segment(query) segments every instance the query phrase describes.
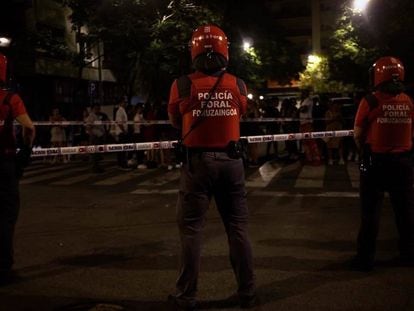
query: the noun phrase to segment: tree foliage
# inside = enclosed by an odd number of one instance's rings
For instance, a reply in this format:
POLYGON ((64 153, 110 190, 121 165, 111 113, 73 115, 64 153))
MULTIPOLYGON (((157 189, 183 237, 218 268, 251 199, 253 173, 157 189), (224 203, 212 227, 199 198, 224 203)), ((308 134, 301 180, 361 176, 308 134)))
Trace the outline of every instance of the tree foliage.
MULTIPOLYGON (((164 0, 55 0, 72 9, 71 21, 75 32, 79 32, 87 26, 88 33, 79 38, 86 41, 103 40, 105 47, 105 65, 112 69, 118 81, 126 86, 128 94, 140 93, 148 94, 151 99, 160 95, 167 96, 172 79, 191 70, 190 58, 188 50, 188 44, 192 30, 202 24, 209 23, 217 24, 224 29, 231 41, 229 70, 243 78, 252 87, 262 87, 267 79, 271 78, 288 82, 298 71, 301 66, 299 55, 293 52, 293 48, 283 37, 280 31, 268 31, 277 28, 264 3, 253 3, 245 1, 189 0, 172 0, 168 2, 164 0), (245 53, 241 47, 245 37, 254 38, 254 56, 250 53, 245 53)), ((77 65, 82 66, 83 55, 77 55, 77 65)))
POLYGON ((239 1, 235 0, 225 1, 220 1, 208 0, 206 1, 201 1, 213 11, 218 12, 222 12, 222 23, 221 25, 231 41, 230 48, 230 63, 229 70, 235 73, 245 79, 249 86, 259 88, 264 86, 267 80, 272 79, 284 83, 289 82, 292 78, 296 78, 298 72, 303 68, 300 57, 300 53, 296 50, 294 45, 286 39, 286 35, 272 14, 272 6, 266 1, 239 1), (246 40, 250 41, 253 49, 247 52, 243 50, 243 42, 246 40))
MULTIPOLYGON (((414 64, 414 60, 412 56, 414 51, 414 37, 407 35, 414 30, 414 21, 412 17, 414 13, 414 2, 410 0, 371 0, 364 12, 356 12, 351 8, 352 2, 349 0, 344 3, 342 10, 343 14, 338 20, 337 26, 330 45, 331 47, 329 56, 331 60, 330 65, 333 78, 339 79, 347 83, 352 83, 361 88, 368 88, 368 69, 379 56, 393 55, 400 58, 409 70, 414 64)), ((412 79, 413 74, 408 72, 408 80, 412 79)))
POLYGON ((314 61, 309 61, 304 71, 300 73, 300 78, 301 88, 308 89, 312 89, 313 92, 321 94, 326 93, 342 93, 351 92, 354 90, 354 86, 350 84, 344 84, 343 82, 332 79, 330 72, 328 58, 325 56, 319 56, 313 55, 314 61))
MULTIPOLYGON (((199 23, 215 22, 215 16, 207 10, 187 0, 171 1, 170 2, 151 0, 55 0, 70 8, 72 12, 70 17, 74 31, 80 34, 79 38, 89 45, 100 41, 104 42, 105 50, 104 57, 106 66, 114 72, 118 82, 126 87, 125 92, 130 95, 135 93, 148 94, 151 98, 159 94, 166 94, 168 85, 179 72, 178 64, 182 62, 186 52, 186 44, 193 28, 199 23), (86 33, 81 29, 87 29, 86 33)), ((84 56, 81 52, 78 56, 79 61, 84 60, 84 56)), ((78 62, 79 67, 83 64, 78 62)))

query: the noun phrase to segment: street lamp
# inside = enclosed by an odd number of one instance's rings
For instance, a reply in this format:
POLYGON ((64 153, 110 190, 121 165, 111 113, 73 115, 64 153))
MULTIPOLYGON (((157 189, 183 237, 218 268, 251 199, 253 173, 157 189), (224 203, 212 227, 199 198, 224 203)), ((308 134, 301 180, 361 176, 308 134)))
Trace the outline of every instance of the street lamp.
POLYGON ((243 44, 243 50, 246 52, 248 52, 252 46, 251 47, 251 42, 247 41, 244 41, 243 44))
POLYGON ((358 13, 362 13, 366 8, 370 0, 354 0, 353 5, 353 10, 358 13))
POLYGON ((6 48, 10 46, 12 40, 10 39, 12 38, 6 37, 0 37, 0 47, 4 47, 6 48))
POLYGON ((319 64, 321 61, 322 60, 320 56, 313 54, 312 54, 308 56, 308 64, 315 65, 315 66, 319 65, 319 64))

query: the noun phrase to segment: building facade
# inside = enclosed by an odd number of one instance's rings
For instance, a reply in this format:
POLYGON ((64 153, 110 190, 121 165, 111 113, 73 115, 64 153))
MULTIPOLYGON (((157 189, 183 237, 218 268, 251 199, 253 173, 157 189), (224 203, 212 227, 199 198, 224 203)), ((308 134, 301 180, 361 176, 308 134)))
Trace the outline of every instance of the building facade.
POLYGON ((1 2, 1 15, 5 17, 0 23, 0 37, 6 37, 12 39, 9 47, 0 47, 1 51, 9 57, 10 63, 9 69, 11 81, 10 85, 22 95, 34 120, 43 120, 47 119, 53 107, 58 107, 68 119, 77 119, 81 117, 84 109, 94 103, 99 103, 103 105, 112 104, 122 95, 122 86, 118 85, 111 71, 105 67, 104 56, 104 45, 98 41, 86 45, 81 41, 82 34, 87 34, 87 29, 82 29, 80 34, 73 31, 69 17, 71 12, 53 0, 10 0, 1 2), (83 66, 77 66, 73 61, 75 55, 82 55, 81 48, 85 52, 83 66))
MULTIPOLYGON (((294 45, 301 55, 303 65, 306 65, 309 55, 314 54, 324 54, 329 48, 330 37, 333 35, 336 23, 341 13, 342 6, 345 1, 333 0, 279 0, 277 1, 269 1, 269 5, 276 20, 286 35, 286 38, 294 45)), ((298 90, 300 86, 298 81, 291 81, 291 85, 281 85, 276 81, 269 80, 267 85, 268 89, 275 91, 287 91, 298 90)))

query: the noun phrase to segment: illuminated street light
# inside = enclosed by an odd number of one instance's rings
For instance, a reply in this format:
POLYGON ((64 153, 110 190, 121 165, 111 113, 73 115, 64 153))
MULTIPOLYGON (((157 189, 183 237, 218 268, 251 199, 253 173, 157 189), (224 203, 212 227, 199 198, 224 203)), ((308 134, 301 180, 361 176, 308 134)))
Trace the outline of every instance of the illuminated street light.
POLYGON ((243 50, 247 52, 249 51, 252 46, 250 42, 246 41, 244 41, 243 44, 243 50))
POLYGON ((261 94, 259 97, 260 100, 263 100, 264 98, 263 94, 262 96, 261 94))
POLYGON ((9 47, 11 43, 11 38, 5 37, 0 37, 0 47, 9 47))
POLYGON ((312 54, 308 56, 308 64, 315 65, 315 66, 319 64, 321 61, 322 60, 320 56, 312 54))
POLYGON ((252 100, 253 98, 253 94, 249 93, 247 96, 248 99, 252 100))
POLYGON ((353 5, 353 10, 358 13, 362 13, 366 8, 370 0, 354 0, 353 5))

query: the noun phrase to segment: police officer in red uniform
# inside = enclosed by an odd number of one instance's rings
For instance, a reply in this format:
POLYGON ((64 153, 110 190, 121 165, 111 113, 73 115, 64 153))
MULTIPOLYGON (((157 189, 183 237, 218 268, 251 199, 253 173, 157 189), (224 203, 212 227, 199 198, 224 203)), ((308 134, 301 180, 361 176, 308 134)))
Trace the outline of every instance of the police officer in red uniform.
POLYGON ((382 57, 375 62, 372 68, 374 92, 361 100, 356 116, 354 128, 354 136, 356 144, 362 152, 362 157, 360 181, 361 224, 357 242, 357 254, 351 263, 356 270, 370 271, 373 267, 380 216, 380 210, 384 192, 388 192, 394 211, 396 223, 399 235, 399 248, 401 260, 407 264, 414 263, 414 218, 413 175, 412 161, 410 152, 412 148, 414 107, 410 98, 403 92, 404 68, 400 60, 394 57, 382 57))
POLYGON ((13 238, 15 225, 17 221, 19 209, 19 193, 18 184, 23 168, 27 165, 30 158, 31 148, 35 133, 35 128, 30 118, 27 113, 23 102, 19 96, 6 90, 7 58, 0 53, 0 285, 8 284, 14 280, 14 274, 12 270, 13 260, 13 238), (24 144, 19 150, 16 154, 16 142, 13 123, 15 119, 22 125, 23 142, 24 144))
POLYGON ((205 216, 213 196, 224 224, 228 239, 230 259, 238 285, 237 298, 242 307, 253 307, 255 300, 255 285, 251 245, 248 236, 248 210, 246 202, 245 180, 243 162, 239 155, 240 117, 245 113, 247 104, 246 87, 243 81, 225 71, 229 59, 227 36, 218 26, 206 25, 196 29, 193 33, 190 45, 192 61, 196 72, 181 77, 172 83, 168 108, 169 118, 173 126, 181 129, 184 148, 184 164, 182 168, 177 206, 177 219, 181 241, 181 266, 176 286, 176 294, 168 296, 176 306, 186 310, 196 309, 197 282, 199 273, 202 229, 205 221, 205 216))

